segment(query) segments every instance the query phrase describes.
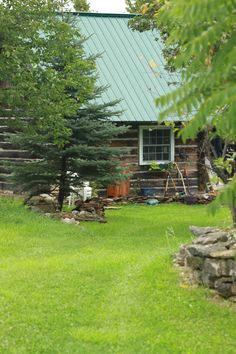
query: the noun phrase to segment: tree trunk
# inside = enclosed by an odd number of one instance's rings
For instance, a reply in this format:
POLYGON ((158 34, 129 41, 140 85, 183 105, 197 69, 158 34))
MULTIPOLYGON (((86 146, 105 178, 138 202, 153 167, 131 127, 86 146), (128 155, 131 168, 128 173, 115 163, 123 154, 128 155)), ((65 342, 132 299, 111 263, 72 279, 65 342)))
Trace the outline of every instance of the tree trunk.
POLYGON ((59 210, 61 211, 62 209, 64 200, 67 192, 66 179, 67 170, 66 157, 63 156, 62 158, 61 167, 61 172, 59 180, 59 191, 58 196, 59 210))

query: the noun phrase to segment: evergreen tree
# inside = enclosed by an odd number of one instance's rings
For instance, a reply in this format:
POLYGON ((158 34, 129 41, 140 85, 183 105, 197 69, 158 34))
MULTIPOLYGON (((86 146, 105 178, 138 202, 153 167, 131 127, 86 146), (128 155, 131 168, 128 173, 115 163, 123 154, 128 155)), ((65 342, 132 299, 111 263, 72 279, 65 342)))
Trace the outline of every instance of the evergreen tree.
POLYGON ((96 89, 95 57, 86 57, 82 44, 84 40, 81 36, 79 30, 73 24, 72 15, 61 12, 60 17, 56 11, 60 11, 62 2, 43 0, 3 0, 0 6, 3 11, 0 15, 6 30, 7 35, 1 30, 0 73, 3 82, 7 82, 6 89, 0 91, 3 115, 10 111, 10 116, 19 117, 21 132, 12 138, 19 148, 28 150, 34 160, 12 167, 14 174, 14 180, 21 190, 27 191, 33 194, 45 191, 49 191, 53 188, 59 188, 58 200, 61 208, 65 197, 69 192, 70 186, 74 185, 85 179, 92 179, 104 183, 119 178, 120 171, 116 157, 121 152, 109 146, 110 139, 127 128, 119 127, 109 121, 110 117, 120 114, 113 111, 114 102, 99 105, 94 102, 101 93, 101 89, 96 89), (23 21, 18 24, 19 17, 23 21))
POLYGON ((78 111, 76 115, 65 117, 65 125, 71 131, 71 135, 65 144, 60 146, 53 143, 53 131, 43 129, 31 130, 30 126, 23 132, 15 139, 21 147, 31 152, 32 156, 36 159, 14 167, 14 180, 21 189, 28 192, 32 195, 44 192, 50 192, 54 189, 58 189, 58 201, 61 209, 65 198, 73 187, 79 185, 84 181, 96 181, 98 185, 107 185, 123 178, 122 169, 118 163, 117 158, 124 154, 124 150, 119 148, 115 148, 110 145, 112 138, 126 131, 127 127, 117 125, 111 122, 110 118, 117 116, 122 112, 113 110, 118 101, 98 104, 94 102, 100 97, 103 89, 95 89, 93 94, 86 98, 86 102, 78 111))

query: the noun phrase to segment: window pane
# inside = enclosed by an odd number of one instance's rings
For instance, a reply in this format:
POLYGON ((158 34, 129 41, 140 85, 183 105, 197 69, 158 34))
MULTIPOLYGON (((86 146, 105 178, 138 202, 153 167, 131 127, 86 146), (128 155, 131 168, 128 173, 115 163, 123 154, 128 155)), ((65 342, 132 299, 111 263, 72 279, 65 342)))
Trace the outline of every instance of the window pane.
POLYGON ((163 135, 166 136, 170 136, 170 129, 167 129, 163 130, 163 135))
POLYGON ((162 137, 163 135, 163 131, 161 130, 156 130, 156 136, 158 137, 162 137))
POLYGON ((155 129, 144 129, 143 132, 143 161, 170 161, 171 157, 171 130, 169 129, 157 129, 153 128, 155 129))
POLYGON ((163 153, 169 153, 169 147, 167 146, 163 146, 163 153))
POLYGON ((150 144, 149 133, 149 131, 148 130, 144 130, 143 133, 143 144, 146 145, 150 144))
POLYGON ((151 136, 150 143, 154 145, 157 143, 156 136, 151 136))
POLYGON ((168 137, 164 137, 163 142, 165 144, 169 144, 170 142, 170 136, 168 137))
POLYGON ((150 153, 149 155, 149 159, 147 160, 151 161, 154 161, 156 159, 155 154, 156 153, 150 153))
POLYGON ((163 160, 170 160, 170 158, 169 154, 163 154, 163 160))
POLYGON ((155 151, 156 147, 154 146, 150 146, 149 149, 150 154, 151 153, 155 153, 155 151))

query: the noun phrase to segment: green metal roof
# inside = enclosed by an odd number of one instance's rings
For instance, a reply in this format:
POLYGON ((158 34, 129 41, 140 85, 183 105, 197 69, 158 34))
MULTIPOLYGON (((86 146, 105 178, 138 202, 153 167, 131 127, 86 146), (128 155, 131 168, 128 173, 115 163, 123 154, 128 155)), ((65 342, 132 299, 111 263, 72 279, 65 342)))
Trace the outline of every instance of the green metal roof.
MULTIPOLYGON (((169 73, 164 69, 165 63, 162 52, 163 46, 158 30, 142 32, 132 31, 128 26, 128 22, 133 15, 127 14, 123 14, 75 13, 76 21, 83 35, 88 38, 84 45, 85 49, 88 54, 101 54, 101 58, 97 58, 98 80, 98 85, 109 85, 108 90, 103 94, 102 101, 108 101, 118 99, 122 100, 119 104, 119 108, 125 112, 118 120, 130 122, 145 122, 156 121, 158 114, 158 109, 154 103, 154 99, 171 91, 172 87, 168 83, 178 80, 177 76, 169 73)), ((171 120, 175 120, 172 116, 171 120)))

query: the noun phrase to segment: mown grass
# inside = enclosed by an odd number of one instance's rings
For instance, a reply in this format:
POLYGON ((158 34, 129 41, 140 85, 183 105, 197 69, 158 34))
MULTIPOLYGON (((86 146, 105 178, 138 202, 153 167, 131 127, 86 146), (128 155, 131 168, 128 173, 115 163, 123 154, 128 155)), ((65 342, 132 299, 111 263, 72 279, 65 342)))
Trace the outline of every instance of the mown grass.
POLYGON ((107 212, 109 224, 84 223, 79 226, 66 225, 29 212, 20 203, 10 199, 1 199, 0 204, 0 353, 54 353, 99 353, 103 354, 112 353, 124 354, 129 353, 181 353, 212 354, 235 353, 236 343, 236 314, 232 308, 210 301, 208 289, 189 289, 181 287, 179 276, 171 263, 171 255, 181 243, 189 242, 191 237, 187 227, 191 224, 228 226, 230 222, 229 212, 223 208, 215 217, 207 215, 205 206, 163 205, 154 207, 142 206, 125 206, 120 210, 107 212))

